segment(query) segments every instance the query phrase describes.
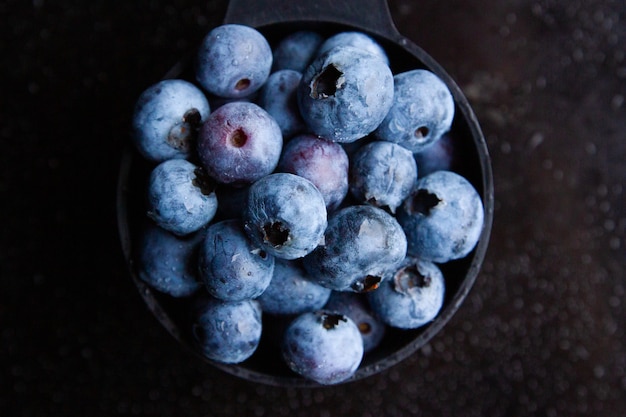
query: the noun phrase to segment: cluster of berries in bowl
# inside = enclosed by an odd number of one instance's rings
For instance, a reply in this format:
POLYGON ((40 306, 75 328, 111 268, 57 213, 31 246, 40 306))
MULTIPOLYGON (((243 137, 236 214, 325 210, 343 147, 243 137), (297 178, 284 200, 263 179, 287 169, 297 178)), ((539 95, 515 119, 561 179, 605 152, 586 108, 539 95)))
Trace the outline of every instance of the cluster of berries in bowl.
POLYGON ((385 48, 370 35, 357 31, 340 31, 327 37, 313 30, 296 30, 271 44, 257 28, 227 23, 210 31, 201 43, 190 77, 167 78, 148 87, 138 98, 133 116, 132 135, 134 145, 149 167, 142 190, 143 225, 133 255, 133 267, 140 281, 160 296, 163 305, 177 308, 176 333, 187 339, 194 350, 209 361, 231 369, 268 358, 279 358, 285 370, 277 372, 326 386, 358 378, 360 369, 391 353, 389 340, 428 327, 439 315, 447 299, 446 287, 458 262, 468 258, 483 235, 486 217, 483 201, 474 184, 462 174, 462 145, 454 137, 455 99, 444 81, 424 67, 394 72, 385 48))

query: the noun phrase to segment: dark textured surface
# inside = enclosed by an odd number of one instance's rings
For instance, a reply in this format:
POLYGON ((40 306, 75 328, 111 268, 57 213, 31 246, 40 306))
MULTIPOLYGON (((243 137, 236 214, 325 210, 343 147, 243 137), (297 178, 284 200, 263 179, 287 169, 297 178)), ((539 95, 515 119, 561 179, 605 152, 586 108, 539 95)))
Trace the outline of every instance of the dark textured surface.
POLYGON ((467 300, 448 325, 425 349, 391 370, 357 383, 316 390, 255 386, 214 369, 179 348, 147 310, 127 274, 116 234, 115 207, 116 175, 133 102, 143 88, 159 78, 182 55, 191 52, 208 29, 222 21, 225 2, 174 1, 90 2, 0 1, 2 60, 0 119, 0 214, 3 220, 0 245, 0 409, 3 416, 79 415, 248 416, 453 416, 617 416, 626 414, 625 233, 624 184, 626 177, 626 8, 621 1, 509 0, 391 1, 391 12, 400 31, 428 51, 457 80, 476 110, 491 149, 496 187, 496 218, 485 266, 467 300))

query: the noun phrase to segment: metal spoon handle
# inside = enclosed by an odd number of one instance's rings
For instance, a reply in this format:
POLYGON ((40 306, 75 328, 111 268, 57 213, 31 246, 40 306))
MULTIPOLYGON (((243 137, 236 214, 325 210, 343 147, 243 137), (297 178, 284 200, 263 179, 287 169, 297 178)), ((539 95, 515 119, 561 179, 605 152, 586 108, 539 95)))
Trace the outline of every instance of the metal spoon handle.
POLYGON ((390 38, 398 37, 398 32, 392 20, 388 5, 385 0, 296 0, 292 1, 278 0, 230 0, 223 23, 238 23, 258 27, 276 23, 297 22, 295 21, 326 22, 343 24, 366 30, 390 38))

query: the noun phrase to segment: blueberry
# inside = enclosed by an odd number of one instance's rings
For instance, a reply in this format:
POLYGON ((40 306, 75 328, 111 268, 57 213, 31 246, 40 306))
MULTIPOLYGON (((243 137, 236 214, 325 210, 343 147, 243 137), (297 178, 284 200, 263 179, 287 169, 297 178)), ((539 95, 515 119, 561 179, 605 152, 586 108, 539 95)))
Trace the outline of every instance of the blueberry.
POLYGON ((157 162, 175 158, 186 158, 190 156, 195 145, 197 130, 210 113, 210 107, 207 99, 202 91, 194 85, 186 81, 178 79, 170 79, 158 82, 143 91, 135 105, 132 121, 132 136, 135 144, 140 153, 147 159, 157 162))
POLYGON ((228 301, 238 301, 258 297, 268 286, 271 280, 274 268, 274 258, 269 254, 261 250, 256 250, 251 244, 244 232, 240 220, 233 219, 219 222, 208 227, 205 238, 199 250, 199 274, 210 294, 217 298, 228 301))
POLYGON ((213 94, 224 97, 233 98, 245 97, 258 90, 268 78, 272 64, 272 51, 265 37, 254 28, 236 24, 225 24, 217 27, 210 31, 203 40, 197 56, 196 78, 203 88, 213 94))
POLYGON ((313 59, 324 39, 321 35, 313 31, 302 30, 294 32, 284 37, 276 46, 273 53, 273 71, 288 69, 294 70, 302 73, 313 59))
POLYGON ((303 376, 324 385, 336 384, 345 381, 355 373, 363 357, 363 342, 359 331, 353 321, 346 316, 331 312, 319 311, 315 312, 304 313, 296 318, 289 326, 285 332, 282 347, 282 355, 290 369, 303 376))
POLYGON ((440 311, 444 301, 445 285, 443 274, 437 265, 431 262, 408 257, 400 268, 390 277, 383 282, 379 289, 367 295, 372 309, 379 318, 392 327, 410 329, 421 327, 434 319, 440 311))
POLYGON ((283 142, 280 128, 274 119, 264 110, 256 104, 245 102, 231 102, 220 107, 211 114, 201 128, 198 140, 198 154, 201 162, 207 173, 219 183, 235 185, 242 185, 249 184, 270 173, 274 170, 279 160, 283 142))
POLYGON ((309 134, 303 134, 293 138, 285 145, 277 168, 279 171, 291 173, 301 176, 311 181, 320 191, 324 199, 328 211, 334 211, 344 199, 348 191, 348 180, 349 158, 340 144, 309 134))
POLYGON ((303 263, 311 279, 329 288, 339 291, 367 292, 375 289, 388 271, 397 267, 406 255, 407 243, 404 233, 394 217, 383 210, 369 205, 357 205, 343 208, 334 213, 329 220, 324 236, 324 245, 320 245, 309 255, 304 258, 303 263))
POLYGON ((427 70, 417 69, 394 75, 394 100, 390 110, 374 134, 380 139, 400 144, 414 153, 420 151, 437 140, 450 129, 455 111, 453 96, 444 82, 435 74, 427 70))
POLYGON ((363 339, 364 352, 369 352, 376 348, 380 343, 386 332, 386 325, 374 315, 370 308, 367 300, 363 294, 358 294, 350 292, 343 292, 333 291, 324 307, 325 310, 330 311, 337 312, 348 317, 356 324, 363 339))
POLYGON ((302 257, 311 252, 320 243, 327 225, 327 213, 323 197, 317 188, 308 179, 289 173, 274 173, 259 180, 250 187, 248 195, 248 202, 244 212, 245 229, 253 242, 261 248, 278 258, 287 259, 294 259, 302 257))
POLYGON ((301 73, 294 70, 287 70, 280 70, 271 74, 259 92, 258 104, 268 112, 276 121, 280 127, 284 140, 288 139, 296 134, 304 131, 306 127, 304 121, 301 116, 297 101, 297 88, 302 77, 301 73))
POLYGON ((197 253, 199 245, 205 235, 203 230, 184 237, 177 236, 151 223, 145 230, 141 238, 138 248, 138 255, 137 272, 140 279, 156 290, 174 297, 184 297, 189 296, 196 292, 202 285, 198 278, 197 269, 197 253))
POLYGON ((207 224, 213 219, 218 205, 213 183, 201 168, 186 160, 180 159, 173 159, 162 162, 153 169, 150 175, 148 187, 148 216, 156 222, 160 227, 179 235, 183 235, 194 232, 207 224))
POLYGON ((258 299, 259 302, 264 312, 276 315, 293 315, 321 309, 327 301, 331 293, 330 289, 321 286, 308 279, 302 266, 300 260, 290 260, 276 259, 273 276, 269 286, 258 299))
POLYGON ((218 362, 232 364, 242 362, 250 357, 256 350, 259 344, 262 330, 261 311, 260 307, 255 300, 247 300, 235 302, 229 302, 205 296, 201 305, 195 306, 195 318, 191 328, 195 342, 204 356, 218 362))
POLYGON ((358 48, 368 52, 379 58, 387 65, 389 65, 389 60, 383 47, 372 37, 362 32, 352 31, 347 31, 335 34, 324 41, 318 49, 317 54, 322 54, 330 50, 335 47, 342 46, 350 46, 358 48))
POLYGON ((406 233, 408 244, 408 254, 438 263, 461 258, 467 255, 476 245, 480 236, 484 220, 483 206, 480 196, 470 182, 460 175, 449 171, 437 171, 418 180, 413 192, 398 209, 397 218, 406 233))
POLYGON ((420 176, 425 176, 433 172, 443 170, 450 171, 454 171, 457 167, 460 158, 459 151, 452 135, 448 133, 443 135, 440 139, 429 145, 419 152, 414 154, 415 159, 419 170, 420 176))
POLYGON ((396 209, 411 192, 417 180, 417 166, 413 155, 409 150, 391 142, 375 141, 362 146, 353 156, 350 171, 350 191, 357 200, 378 207, 387 209, 394 214, 396 209))
POLYGON ((310 130, 317 135, 338 142, 353 142, 371 133, 382 121, 392 105, 394 92, 392 71, 383 61, 371 54, 355 47, 345 46, 334 48, 316 58, 304 73, 298 91, 298 97, 300 110, 310 130))

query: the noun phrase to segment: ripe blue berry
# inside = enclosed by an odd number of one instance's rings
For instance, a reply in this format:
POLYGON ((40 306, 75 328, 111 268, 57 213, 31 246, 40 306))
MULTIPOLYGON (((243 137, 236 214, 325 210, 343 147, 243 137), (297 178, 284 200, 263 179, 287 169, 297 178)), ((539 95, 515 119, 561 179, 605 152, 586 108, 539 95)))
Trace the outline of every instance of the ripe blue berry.
POLYGON ((329 288, 339 291, 364 292, 374 290, 384 278, 387 272, 397 267, 406 255, 407 243, 404 233, 394 217, 383 210, 369 205, 343 207, 330 217, 324 236, 324 245, 319 246, 302 261, 311 279, 329 288))
POLYGON ((269 284, 271 280, 274 268, 274 258, 266 252, 257 250, 252 246, 244 232, 238 219, 220 221, 208 227, 204 241, 200 247, 199 256, 199 274, 210 294, 217 298, 228 301, 237 301, 255 298, 262 294, 269 284))
POLYGON ((201 124, 208 116, 210 112, 209 103, 203 92, 196 86, 184 80, 176 79, 170 79, 161 81, 147 88, 140 96, 135 105, 132 122, 132 136, 135 144, 140 153, 147 159, 158 162, 174 158, 186 158, 190 156, 195 147, 197 131, 201 124))
POLYGON ((151 223, 145 230, 140 240, 137 269, 139 278, 153 288, 174 297, 184 297, 189 296, 196 292, 202 285, 199 279, 196 267, 198 247, 204 236, 203 230, 184 237, 177 236, 151 223))
POLYGON ((152 219, 161 227, 178 235, 185 235, 196 231, 207 224, 212 220, 216 212, 218 203, 214 189, 214 183, 204 172, 201 168, 186 160, 180 159, 173 159, 162 162, 153 169, 149 178, 148 193, 148 216, 152 219))
POLYGON ((328 211, 334 211, 345 198, 348 191, 348 181, 349 159, 344 149, 340 144, 309 134, 303 134, 293 138, 285 145, 277 168, 279 171, 291 173, 301 176, 309 180, 318 188, 324 199, 328 211))
POLYGON ((332 49, 317 57, 304 73, 298 91, 299 106, 304 119, 311 131, 317 135, 338 142, 346 143, 353 142, 364 137, 373 131, 382 121, 392 105, 394 91, 392 74, 388 65, 373 55, 358 48, 347 46, 340 46, 332 49))
POLYGON ((228 302, 210 297, 206 297, 194 307, 195 318, 192 327, 192 331, 195 342, 200 349, 203 355, 210 359, 218 362, 232 364, 242 362, 250 357, 256 350, 259 344, 262 330, 261 311, 260 307, 255 300, 247 300, 235 302, 228 302))
POLYGON ((393 327, 407 329, 412 329, 420 327, 433 320, 439 312, 443 304, 445 288, 444 276, 438 266, 431 262, 408 257, 403 263, 401 267, 382 283, 379 289, 367 295, 372 309, 381 320, 393 327))
POLYGON ((444 82, 435 74, 427 70, 417 69, 394 75, 394 97, 393 104, 383 121, 374 133, 377 138, 397 143, 415 153, 420 151, 437 140, 450 129, 453 120, 455 109, 454 100, 450 91, 444 82))
POLYGON ((346 316, 332 312, 318 311, 303 314, 294 319, 285 332, 282 347, 282 354, 288 366, 295 372, 305 377, 324 385, 336 384, 344 381, 353 375, 361 361, 363 356, 363 342, 358 329, 354 322, 346 316))
POLYGON ((391 142, 375 141, 361 147, 353 156, 350 171, 350 191, 357 200, 378 207, 388 209, 391 213, 395 213, 396 209, 411 192, 417 180, 417 166, 412 153, 405 148, 391 142))
POLYGON ((324 40, 322 36, 316 32, 303 30, 294 32, 283 38, 276 46, 273 53, 273 71, 278 71, 284 69, 290 69, 302 73, 314 58, 320 45, 324 40))
POLYGON ((261 178, 250 187, 248 195, 248 203, 244 212, 245 229, 251 239, 258 247, 279 258, 286 259, 294 259, 302 257, 311 252, 320 243, 327 225, 327 213, 323 197, 317 188, 307 179, 290 173, 275 173, 261 178))
POLYGON ((331 293, 330 289, 321 286, 315 283, 308 278, 301 264, 300 260, 284 260, 277 257, 275 265, 273 276, 269 286, 258 299, 259 302, 264 312, 277 315, 292 315, 321 309, 327 301, 331 293))
POLYGON ((397 218, 406 234, 408 245, 408 253, 413 256, 439 263, 461 258, 467 255, 476 245, 481 234, 484 218, 484 213, 481 198, 470 182, 460 175, 449 171, 437 171, 418 180, 413 192, 403 203, 398 210, 397 218))
POLYGON ((352 31, 348 31, 335 34, 324 41, 319 48, 317 54, 320 55, 338 46, 349 46, 358 48, 368 52, 382 60, 385 64, 389 65, 389 60, 383 47, 375 40, 370 36, 362 32, 352 31))
POLYGON ((203 40, 197 56, 196 78, 203 88, 215 95, 228 98, 238 98, 247 96, 258 90, 269 77, 272 64, 272 51, 265 37, 254 28, 236 24, 226 24, 215 28, 209 32, 203 40))
POLYGON ((302 76, 300 72, 285 69, 272 73, 259 92, 258 104, 268 112, 276 121, 280 127, 284 139, 287 140, 296 134, 304 131, 306 127, 299 110, 297 99, 297 89, 302 76))
POLYGON ((245 102, 231 102, 220 107, 211 114, 201 128, 198 140, 198 154, 202 165, 210 176, 220 183, 240 186, 249 184, 271 173, 275 168, 278 162, 282 148, 283 142, 280 128, 274 119, 264 110, 256 104, 245 102))

